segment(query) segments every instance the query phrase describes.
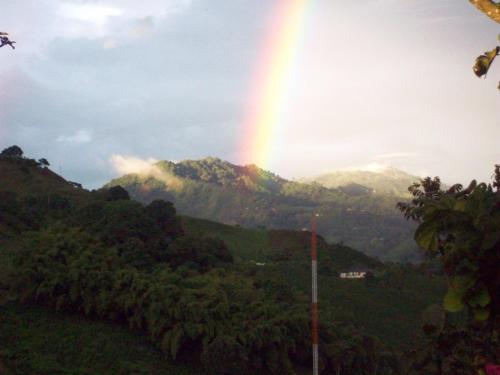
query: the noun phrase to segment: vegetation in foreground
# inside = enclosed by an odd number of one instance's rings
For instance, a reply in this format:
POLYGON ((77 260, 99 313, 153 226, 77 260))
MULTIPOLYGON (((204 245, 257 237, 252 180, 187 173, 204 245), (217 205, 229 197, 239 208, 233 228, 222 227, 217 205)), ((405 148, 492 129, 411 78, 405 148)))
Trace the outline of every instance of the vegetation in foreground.
MULTIPOLYGON (((127 192, 118 187, 89 193, 72 184, 73 193, 66 195, 64 189, 15 193, 3 191, 0 227, 2 268, 0 283, 0 296, 5 305, 2 309, 2 346, 0 350, 0 365, 12 372, 31 367, 38 374, 51 368, 62 373, 79 373, 63 360, 48 356, 37 357, 36 337, 16 335, 16 316, 45 316, 61 337, 66 335, 59 317, 78 320, 83 325, 95 323, 117 328, 120 333, 127 326, 140 337, 147 336, 159 351, 149 346, 152 369, 158 373, 168 373, 170 366, 189 366, 178 370, 207 373, 299 373, 310 364, 308 300, 307 232, 247 230, 189 218, 180 219, 171 204, 159 200, 145 206, 129 200, 127 192), (166 369, 153 367, 160 350, 167 361, 166 369), (34 354, 26 355, 25 347, 33 347, 34 354)), ((322 308, 321 365, 322 373, 377 374, 426 373, 465 374, 495 360, 498 343, 494 304, 480 297, 475 306, 489 310, 483 322, 467 325, 440 312, 439 308, 430 308, 425 311, 427 336, 404 357, 386 345, 395 331, 415 333, 419 313, 431 303, 439 301, 440 277, 425 278, 414 266, 386 266, 342 245, 329 245, 321 241, 320 275, 322 308), (337 280, 337 271, 361 265, 373 271, 374 277, 356 281, 337 280), (411 313, 412 327, 406 327, 395 316, 411 313), (375 330, 382 326, 388 333, 383 341, 375 330), (373 303, 375 299, 391 301, 394 305, 373 303), (371 317, 377 322, 372 327, 367 323, 371 317), (384 316, 395 319, 384 324, 384 316), (415 303, 405 304, 410 296, 415 303), (470 340, 477 344, 471 349, 470 340)), ((46 166, 21 156, 0 159, 26 177, 47 173, 46 166)), ((89 361, 80 356, 75 362, 81 365, 81 373, 92 372, 89 361)), ((137 373, 133 363, 123 364, 123 373, 137 373)), ((464 306, 469 303, 467 291, 463 296, 464 306)), ((391 341, 397 346, 405 343, 391 341)))
MULTIPOLYGON (((294 373, 310 363, 310 346, 308 302, 302 294, 288 287, 277 288, 273 281, 239 269, 226 245, 219 239, 187 234, 171 203, 157 200, 145 206, 130 200, 126 191, 118 187, 90 193, 79 191, 84 196, 75 201, 63 194, 36 195, 2 192, 2 271, 1 281, 2 299, 15 306, 42 306, 69 315, 79 314, 88 318, 117 323, 146 334, 171 362, 186 363, 207 373, 294 373)), ((322 366, 326 372, 336 370, 353 373, 397 373, 397 357, 378 340, 352 325, 324 320, 322 328, 322 366)), ((44 173, 45 166, 16 154, 1 161, 25 169, 20 173, 35 174, 44 173)), ((14 368, 23 364, 6 360, 7 365, 14 368)))
POLYGON ((424 327, 427 338, 426 344, 416 351, 421 355, 414 367, 420 371, 442 374, 497 374, 500 370, 500 173, 500 165, 495 165, 493 184, 477 183, 474 179, 466 189, 459 183, 443 191, 439 178, 427 178, 409 188, 414 198, 410 203, 401 203, 399 206, 407 218, 416 220, 419 224, 415 234, 416 241, 432 257, 437 259, 441 263, 448 282, 448 290, 443 301, 444 311, 436 311, 431 321, 424 327), (452 321, 450 314, 461 313, 466 314, 464 325, 452 321))

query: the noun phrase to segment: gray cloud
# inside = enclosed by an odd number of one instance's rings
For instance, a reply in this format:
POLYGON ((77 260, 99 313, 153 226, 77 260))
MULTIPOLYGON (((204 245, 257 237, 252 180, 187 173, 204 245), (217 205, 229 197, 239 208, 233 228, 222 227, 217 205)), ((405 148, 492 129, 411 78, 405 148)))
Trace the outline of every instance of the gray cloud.
MULTIPOLYGON (((0 50, 0 147, 17 144, 33 157, 47 157, 56 170, 61 165, 64 175, 92 187, 98 186, 117 173, 108 164, 112 155, 128 155, 141 159, 187 159, 211 155, 229 159, 234 162, 252 162, 240 158, 242 124, 254 79, 254 67, 261 57, 271 8, 268 1, 182 0, 126 0, 78 1, 21 0, 1 5, 0 24, 19 42, 17 51, 0 50)), ((374 156, 415 172, 425 170, 453 181, 488 177, 493 164, 498 158, 497 149, 499 109, 495 78, 500 72, 495 66, 486 81, 477 80, 471 72, 473 58, 494 44, 497 31, 494 25, 467 3, 425 1, 366 0, 341 4, 329 1, 318 1, 308 9, 287 92, 283 116, 268 167, 285 176, 296 177, 329 169, 370 163, 374 156), (464 161, 463 149, 477 156, 464 161), (462 20, 458 24, 446 18, 462 20)))
POLYGON ((63 142, 76 144, 87 143, 91 141, 92 141, 92 136, 90 132, 88 130, 84 129, 79 129, 81 130, 77 130, 74 134, 68 135, 61 135, 55 139, 58 142, 63 142))

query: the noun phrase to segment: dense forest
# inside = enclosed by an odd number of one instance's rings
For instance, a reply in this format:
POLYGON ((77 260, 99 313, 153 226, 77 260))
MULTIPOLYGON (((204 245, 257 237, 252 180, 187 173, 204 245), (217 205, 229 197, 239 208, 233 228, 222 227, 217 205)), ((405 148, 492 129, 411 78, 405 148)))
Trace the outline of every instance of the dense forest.
MULTIPOLYGON (((128 351, 140 344, 150 364, 144 364, 136 357, 118 365, 116 373, 154 373, 163 374, 306 373, 311 360, 308 297, 310 280, 308 251, 310 232, 304 231, 246 229, 178 215, 173 205, 166 201, 154 200, 146 206, 131 200, 127 191, 118 186, 89 192, 76 183, 67 181, 50 171, 48 161, 24 158, 21 149, 14 146, 3 151, 0 157, 0 194, 0 265, 0 367, 5 373, 107 373, 114 354, 107 349, 94 361, 94 342, 89 338, 79 344, 70 340, 82 328, 108 332, 110 336, 96 335, 106 349, 115 337, 124 337, 128 351), (37 335, 47 329, 44 324, 52 325, 52 338, 71 345, 88 345, 81 356, 73 351, 68 354, 82 371, 73 372, 72 364, 53 353, 63 350, 55 343, 42 343, 37 335), (41 356, 35 349, 45 345, 52 348, 52 354, 41 356), (140 343, 147 336, 152 344, 140 343), (164 357, 167 364, 157 365, 164 357)), ((342 244, 329 244, 320 237, 320 297, 321 305, 320 366, 322 373, 376 374, 431 373, 438 366, 444 374, 464 374, 478 366, 477 358, 484 362, 494 361, 499 345, 490 324, 496 324, 498 304, 492 294, 488 300, 483 289, 477 298, 465 291, 460 294, 475 312, 480 328, 469 329, 465 314, 450 317, 439 307, 446 288, 439 263, 433 262, 421 266, 384 264, 342 244), (361 280, 342 280, 338 274, 353 269, 369 270, 371 276, 361 280), (463 346, 443 353, 444 339, 463 346), (467 346, 470 340, 481 341, 481 351, 467 346)), ((456 302, 447 292, 445 306, 457 312, 456 302)), ((422 205, 415 201, 404 208, 410 213, 422 205)), ((482 285, 493 285, 489 293, 498 292, 498 284, 485 280, 482 285)))
POLYGON ((417 181, 417 177, 390 170, 384 175, 378 173, 373 185, 366 184, 373 174, 364 175, 343 174, 344 180, 335 179, 342 184, 328 188, 321 184, 331 185, 322 179, 308 183, 287 180, 253 165, 239 166, 217 158, 210 157, 199 160, 187 160, 178 162, 160 161, 144 173, 126 175, 109 182, 105 187, 121 186, 127 190, 134 199, 146 204, 156 199, 164 199, 173 202, 180 213, 233 225, 299 230, 309 226, 311 211, 319 212, 321 218, 318 222, 318 232, 329 241, 342 242, 367 254, 385 261, 406 262, 419 262, 423 255, 413 241, 414 223, 405 221, 396 208, 397 201, 409 198, 408 186, 417 181), (358 181, 365 184, 353 183, 348 181, 358 181))

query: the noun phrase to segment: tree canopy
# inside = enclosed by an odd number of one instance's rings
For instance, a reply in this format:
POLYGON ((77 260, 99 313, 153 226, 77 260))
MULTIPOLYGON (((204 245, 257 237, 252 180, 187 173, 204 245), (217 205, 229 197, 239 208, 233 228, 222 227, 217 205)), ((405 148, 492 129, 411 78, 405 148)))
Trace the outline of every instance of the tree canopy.
POLYGON ((23 157, 23 153, 22 149, 18 146, 16 144, 5 149, 0 153, 0 157, 7 158, 21 158, 23 157))

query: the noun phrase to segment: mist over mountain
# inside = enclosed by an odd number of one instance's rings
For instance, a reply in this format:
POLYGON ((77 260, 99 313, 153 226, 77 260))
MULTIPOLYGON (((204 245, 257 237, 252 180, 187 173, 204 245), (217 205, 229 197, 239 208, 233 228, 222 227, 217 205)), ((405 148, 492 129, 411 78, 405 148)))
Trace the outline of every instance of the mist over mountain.
POLYGON ((385 261, 419 261, 420 254, 413 240, 414 224, 405 220, 395 206, 398 201, 404 199, 404 191, 416 178, 394 168, 382 174, 362 172, 349 172, 344 178, 340 172, 328 183, 315 180, 309 183, 288 180, 254 165, 238 166, 217 158, 209 157, 201 160, 186 160, 178 162, 160 161, 140 173, 128 174, 109 182, 106 187, 121 185, 138 201, 147 203, 159 198, 172 201, 180 213, 196 217, 213 220, 232 225, 300 230, 309 227, 312 213, 319 213, 318 232, 328 240, 347 244, 367 254, 385 261))
POLYGON ((386 167, 375 171, 353 170, 342 170, 334 171, 314 177, 306 178, 300 180, 301 182, 308 183, 315 182, 323 186, 330 188, 337 188, 348 187, 354 184, 370 189, 373 193, 390 194, 404 197, 408 196, 408 188, 411 184, 420 180, 420 177, 412 175, 393 167, 386 167))

